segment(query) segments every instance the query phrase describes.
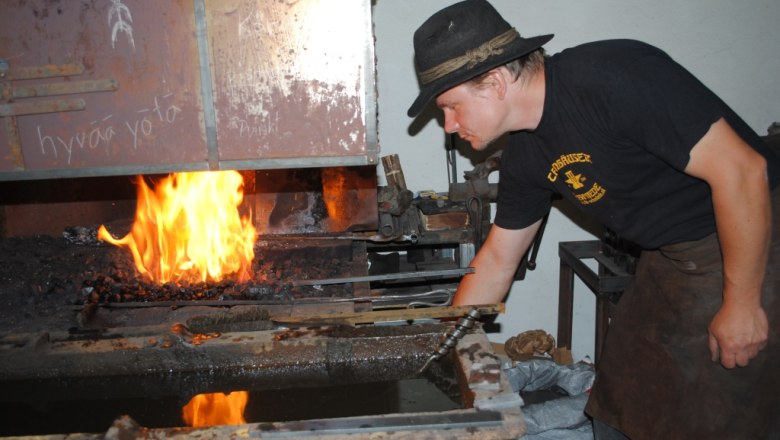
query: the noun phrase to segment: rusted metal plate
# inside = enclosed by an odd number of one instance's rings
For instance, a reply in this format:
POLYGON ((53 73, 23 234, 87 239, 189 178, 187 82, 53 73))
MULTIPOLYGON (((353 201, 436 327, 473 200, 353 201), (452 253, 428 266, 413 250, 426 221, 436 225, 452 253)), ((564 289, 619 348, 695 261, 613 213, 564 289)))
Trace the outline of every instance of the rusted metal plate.
POLYGON ((4 3, 0 21, 0 78, 2 115, 17 118, 18 138, 0 123, 0 180, 10 180, 156 173, 210 169, 264 169, 374 165, 377 160, 375 80, 370 0, 307 0, 270 2, 257 0, 176 0, 151 3, 143 0, 70 1, 64 0, 32 0, 4 3), (40 95, 58 94, 60 103, 83 101, 85 107, 54 105, 40 95), (32 114, 20 114, 24 108, 37 110, 32 114))
MULTIPOLYGON (((170 164, 206 162, 207 153, 202 120, 197 44, 194 37, 196 27, 193 1, 183 0, 149 3, 142 0, 122 0, 81 2, 41 0, 6 2, 0 15, 0 57, 9 64, 11 86, 40 87, 44 84, 89 81, 118 82, 118 90, 67 95, 85 100, 85 110, 22 116, 17 117, 23 153, 25 171, 66 170, 72 175, 80 175, 79 170, 91 169, 88 174, 119 174, 124 169, 142 170, 147 166, 161 167, 170 164), (45 79, 23 80, 25 76, 49 76, 45 79), (68 66, 84 66, 83 73, 68 66)), ((0 171, 12 170, 16 165, 7 159, 9 148, 6 133, 1 133, 0 140, 0 171)), ((35 97, 15 102, 34 103, 35 97)))
POLYGON ((301 0, 292 2, 247 0, 206 1, 209 42, 213 62, 215 106, 221 159, 226 160, 363 155, 368 152, 366 87, 373 86, 372 47, 373 42, 369 2, 364 0, 301 0))

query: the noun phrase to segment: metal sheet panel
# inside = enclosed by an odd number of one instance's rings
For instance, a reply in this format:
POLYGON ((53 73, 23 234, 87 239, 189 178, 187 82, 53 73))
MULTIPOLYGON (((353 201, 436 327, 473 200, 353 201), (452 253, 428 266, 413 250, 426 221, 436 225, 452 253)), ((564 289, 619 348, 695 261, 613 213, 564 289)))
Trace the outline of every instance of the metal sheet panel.
POLYGON ((209 42, 213 63, 212 70, 221 160, 362 155, 367 153, 366 94, 374 69, 370 67, 373 40, 370 18, 370 3, 364 0, 302 0, 291 2, 273 2, 257 0, 212 0, 206 2, 209 42))
POLYGON ((0 127, 0 171, 70 170, 73 176, 81 174, 79 170, 94 169, 87 175, 110 174, 110 167, 142 170, 148 165, 158 168, 165 165, 206 162, 207 153, 202 121, 201 85, 197 65, 197 45, 194 37, 196 25, 192 1, 180 0, 150 3, 140 0, 121 0, 81 2, 32 0, 24 2, 4 2, 0 22, 0 55, 8 64, 10 85, 15 88, 52 83, 114 81, 118 86, 115 91, 81 93, 11 100, 15 103, 32 102, 44 103, 77 97, 84 101, 84 110, 17 116, 24 166, 5 160, 11 150, 8 131, 0 127), (21 67, 81 65, 84 71, 63 72, 55 70, 49 78, 25 79, 21 67))
POLYGON ((70 1, 62 0, 32 0, 4 3, 0 21, 0 151, 0 180, 14 180, 150 173, 210 169, 256 169, 374 165, 377 159, 373 42, 369 0, 300 0, 292 2, 249 0, 177 0, 151 3, 143 0, 70 1))

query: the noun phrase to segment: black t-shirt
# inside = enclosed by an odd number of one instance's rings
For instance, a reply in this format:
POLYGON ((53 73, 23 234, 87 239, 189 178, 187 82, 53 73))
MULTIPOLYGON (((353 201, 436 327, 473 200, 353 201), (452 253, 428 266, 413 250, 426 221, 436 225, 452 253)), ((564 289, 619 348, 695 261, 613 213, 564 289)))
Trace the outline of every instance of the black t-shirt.
POLYGON ((612 40, 587 44, 566 50, 547 59, 545 66, 546 91, 543 115, 537 130, 511 133, 501 161, 498 203, 495 224, 505 229, 518 229, 530 225, 550 210, 552 193, 558 193, 626 239, 648 249, 701 238, 716 231, 709 186, 704 181, 685 174, 690 151, 715 121, 724 117, 739 135, 769 160, 770 187, 775 188, 780 177, 780 163, 757 134, 711 91, 662 51, 646 44, 629 40, 612 40))

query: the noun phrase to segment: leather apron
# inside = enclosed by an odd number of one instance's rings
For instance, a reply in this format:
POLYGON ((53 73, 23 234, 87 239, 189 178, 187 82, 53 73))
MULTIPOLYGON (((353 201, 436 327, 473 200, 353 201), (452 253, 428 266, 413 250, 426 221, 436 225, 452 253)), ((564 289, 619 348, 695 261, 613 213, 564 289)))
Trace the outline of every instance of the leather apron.
POLYGON ((586 410, 589 415, 616 428, 632 439, 780 439, 780 293, 780 188, 772 192, 773 214, 773 235, 762 296, 762 303, 769 319, 770 332, 768 346, 745 367, 726 369, 718 362, 713 362, 709 353, 707 327, 722 303, 722 262, 719 244, 715 234, 700 240, 667 246, 641 254, 632 286, 623 293, 616 307, 608 331, 603 354, 597 366, 597 376, 586 410))

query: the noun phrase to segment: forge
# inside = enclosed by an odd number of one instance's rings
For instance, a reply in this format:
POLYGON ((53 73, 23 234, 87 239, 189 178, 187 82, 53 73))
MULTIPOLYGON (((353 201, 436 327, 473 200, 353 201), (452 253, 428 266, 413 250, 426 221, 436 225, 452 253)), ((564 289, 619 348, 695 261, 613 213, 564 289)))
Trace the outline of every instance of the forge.
MULTIPOLYGON (((340 286, 296 286, 288 290, 272 284, 247 283, 253 287, 234 286, 230 294, 224 286, 199 286, 223 292, 197 299, 197 287, 167 291, 162 297, 126 293, 137 288, 129 277, 134 271, 127 255, 120 249, 99 244, 73 245, 60 238, 43 237, 3 239, 0 297, 3 301, 0 358, 2 435, 50 435, 79 432, 94 433, 94 439, 116 431, 133 437, 182 438, 243 433, 259 438, 295 438, 317 432, 318 438, 358 438, 377 431, 402 438, 424 438, 435 433, 478 438, 513 438, 522 433, 521 401, 502 375, 499 361, 481 328, 466 335, 448 355, 421 375, 418 371, 454 324, 433 319, 438 316, 456 317, 464 311, 441 307, 411 310, 395 306, 381 307, 354 298, 354 290, 340 286), (182 407, 196 394, 248 391, 249 397, 245 425, 182 428, 182 407), (94 278, 103 272, 115 294, 95 296, 94 278), (117 277, 111 269, 129 278, 117 277)), ((309 258, 334 262, 324 273, 339 275, 352 270, 351 244, 305 242, 309 258)), ((283 265, 301 240, 283 244, 258 240, 258 250, 278 249, 276 264, 283 265)), ((396 291, 395 297, 415 294, 396 291)), ((295 264, 295 274, 306 272, 295 264)))
MULTIPOLYGON (((89 222, 104 210, 84 210, 82 223, 87 226, 63 226, 70 216, 49 216, 52 224, 38 223, 41 229, 61 228, 61 235, 21 234, 0 239, 0 436, 54 436, 78 432, 95 438, 201 438, 203 436, 361 438, 379 432, 388 438, 515 438, 524 432, 520 399, 501 373, 500 362, 480 325, 456 343, 446 357, 419 371, 470 308, 448 306, 458 279, 468 271, 461 251, 473 244, 474 229, 468 226, 441 228, 418 227, 416 243, 389 240, 378 231, 328 231, 329 216, 290 228, 290 223, 260 219, 277 229, 257 236, 249 279, 154 282, 142 274, 128 251, 97 239, 97 223, 89 222), (243 392, 249 397, 240 422, 186 426, 182 408, 198 396, 243 392)), ((277 218, 310 218, 324 191, 319 185, 299 190, 314 195, 290 209, 289 194, 249 190, 245 203, 256 206, 258 198, 271 199, 272 211, 289 213, 277 218)), ((431 225, 438 215, 464 219, 465 208, 454 201, 435 212, 414 202, 394 221, 406 229, 410 224, 431 225)), ((5 213, 52 204, 24 202, 24 191, 15 191, 14 203, 5 205, 5 213)), ((117 236, 132 230, 134 222, 121 216, 106 222, 117 236)), ((91 199, 71 178, 48 181, 60 188, 73 184, 79 200, 91 199)), ((500 313, 500 306, 479 306, 484 315, 500 313)), ((379 197, 365 197, 378 211, 379 197)))
MULTIPOLYGON (((452 188, 449 195, 416 196, 407 188, 398 156, 379 157, 371 2, 367 0, 305 0, 278 3, 249 0, 159 2, 152 9, 144 0, 120 0, 91 4, 62 1, 8 3, 0 16, 0 216, 0 390, 0 436, 75 436, 79 438, 366 438, 516 438, 524 432, 519 396, 512 392, 480 323, 453 344, 447 355, 419 372, 471 308, 450 307, 454 290, 489 228, 491 187, 485 173, 452 188), (142 186, 159 187, 170 176, 201 172, 241 174, 243 193, 237 211, 255 231, 248 240, 255 257, 233 277, 154 280, 128 249, 109 245, 99 232, 104 225, 114 239, 135 234, 142 186), (199 396, 236 392, 249 396, 243 419, 190 427, 182 410, 199 396), (378 186, 377 166, 383 164, 387 185, 378 186)), ((502 312, 497 304, 478 306, 482 317, 502 312)), ((173 225, 174 232, 187 235, 191 226, 173 225)), ((206 207, 196 218, 223 211, 206 207)))

